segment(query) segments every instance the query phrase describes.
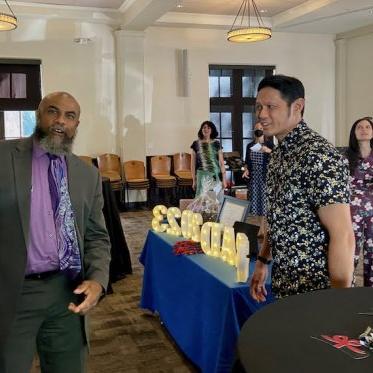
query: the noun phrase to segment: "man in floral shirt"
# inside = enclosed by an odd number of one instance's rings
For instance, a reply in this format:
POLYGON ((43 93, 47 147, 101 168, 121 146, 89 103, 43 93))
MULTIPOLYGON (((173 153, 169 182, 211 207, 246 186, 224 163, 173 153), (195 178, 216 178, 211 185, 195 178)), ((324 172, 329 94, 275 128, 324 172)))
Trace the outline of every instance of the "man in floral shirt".
POLYGON ((309 128, 303 120, 304 104, 304 86, 298 79, 281 75, 276 75, 262 79, 259 85, 256 103, 256 113, 266 136, 276 136, 279 144, 272 153, 267 175, 267 217, 268 227, 262 248, 259 255, 250 288, 251 295, 258 301, 264 301, 266 296, 265 282, 268 272, 267 266, 273 257, 272 278, 272 290, 277 297, 281 297, 331 287, 350 287, 352 283, 354 240, 349 207, 348 168, 343 158, 328 141, 309 128))

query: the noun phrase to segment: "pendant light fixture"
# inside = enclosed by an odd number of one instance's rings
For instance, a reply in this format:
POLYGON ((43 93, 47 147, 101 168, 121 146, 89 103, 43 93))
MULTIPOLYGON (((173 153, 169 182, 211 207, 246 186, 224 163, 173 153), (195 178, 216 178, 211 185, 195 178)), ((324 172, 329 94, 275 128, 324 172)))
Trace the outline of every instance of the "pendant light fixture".
POLYGON ((227 34, 227 40, 233 42, 244 43, 249 42, 253 42, 265 40, 271 38, 272 34, 271 29, 265 26, 259 12, 256 4, 254 0, 243 0, 232 26, 230 30, 227 34), (256 14, 255 15, 258 24, 252 27, 250 19, 252 14, 256 14), (251 11, 251 6, 253 9, 253 13, 251 11))
POLYGON ((8 13, 0 12, 0 31, 7 31, 15 29, 17 26, 17 19, 7 1, 8 0, 4 0, 4 1, 8 8, 10 12, 10 14, 8 13))

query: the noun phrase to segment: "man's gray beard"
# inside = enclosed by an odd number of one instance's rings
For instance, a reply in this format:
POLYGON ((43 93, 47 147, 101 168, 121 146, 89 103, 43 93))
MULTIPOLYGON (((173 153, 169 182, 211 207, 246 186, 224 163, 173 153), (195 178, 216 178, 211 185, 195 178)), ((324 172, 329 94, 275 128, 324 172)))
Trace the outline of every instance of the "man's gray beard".
MULTIPOLYGON (((42 149, 51 154, 58 155, 66 155, 72 152, 72 148, 73 142, 77 132, 77 128, 75 131, 74 136, 70 138, 65 134, 63 140, 57 142, 49 132, 45 132, 39 125, 37 122, 34 132, 34 137, 38 140, 40 145, 42 149)), ((50 129, 54 127, 52 126, 50 129)), ((54 126, 57 127, 59 126, 54 126)))

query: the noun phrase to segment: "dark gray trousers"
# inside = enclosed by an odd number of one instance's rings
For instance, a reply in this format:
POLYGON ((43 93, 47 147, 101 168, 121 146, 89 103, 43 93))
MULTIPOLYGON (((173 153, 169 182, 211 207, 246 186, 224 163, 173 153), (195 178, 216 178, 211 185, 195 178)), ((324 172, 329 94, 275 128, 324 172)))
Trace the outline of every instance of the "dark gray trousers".
POLYGON ((56 274, 44 280, 25 280, 16 316, 4 348, 0 353, 0 373, 29 373, 36 350, 39 356, 42 373, 83 373, 87 348, 83 326, 83 318, 70 312, 67 308, 70 302, 79 303, 78 296, 73 294, 74 286, 63 274, 56 274))

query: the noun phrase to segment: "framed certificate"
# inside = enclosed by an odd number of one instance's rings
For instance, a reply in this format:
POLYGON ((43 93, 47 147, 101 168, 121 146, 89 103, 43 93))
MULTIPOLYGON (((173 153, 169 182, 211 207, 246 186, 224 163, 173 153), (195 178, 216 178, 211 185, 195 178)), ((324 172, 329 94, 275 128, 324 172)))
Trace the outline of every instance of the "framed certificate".
POLYGON ((247 200, 243 200, 235 198, 230 196, 224 195, 223 201, 218 214, 217 222, 224 224, 226 226, 232 227, 236 221, 243 222, 246 218, 248 213, 250 202, 247 200))

